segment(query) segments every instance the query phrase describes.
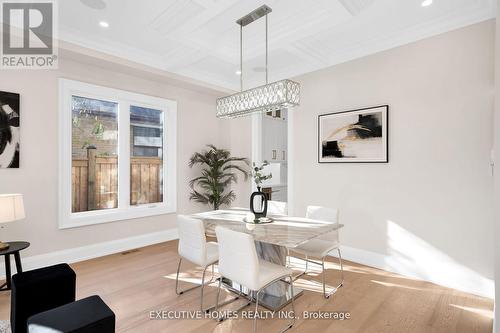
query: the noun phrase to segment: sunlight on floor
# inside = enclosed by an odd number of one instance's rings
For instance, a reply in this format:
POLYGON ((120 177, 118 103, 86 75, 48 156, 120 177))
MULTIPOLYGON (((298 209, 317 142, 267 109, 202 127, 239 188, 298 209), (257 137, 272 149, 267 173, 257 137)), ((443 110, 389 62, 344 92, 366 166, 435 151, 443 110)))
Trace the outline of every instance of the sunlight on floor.
POLYGON ((450 306, 456 308, 470 312, 477 314, 483 317, 488 319, 492 319, 494 318, 494 314, 493 311, 485 309, 476 308, 464 306, 462 306, 454 304, 450 304, 450 306))
POLYGON ((444 292, 448 290, 450 290, 449 289, 442 287, 442 288, 437 286, 434 288, 426 288, 418 287, 407 285, 395 283, 381 281, 375 280, 371 280, 373 283, 387 287, 401 288, 405 289, 418 291, 433 292, 444 292))
POLYGON ((455 289, 464 290, 492 296, 494 293, 494 284, 492 280, 486 278, 469 268, 459 263, 446 254, 392 221, 387 221, 388 251, 390 258, 386 260, 387 269, 391 270, 404 275, 424 279, 439 284, 448 286, 455 289))

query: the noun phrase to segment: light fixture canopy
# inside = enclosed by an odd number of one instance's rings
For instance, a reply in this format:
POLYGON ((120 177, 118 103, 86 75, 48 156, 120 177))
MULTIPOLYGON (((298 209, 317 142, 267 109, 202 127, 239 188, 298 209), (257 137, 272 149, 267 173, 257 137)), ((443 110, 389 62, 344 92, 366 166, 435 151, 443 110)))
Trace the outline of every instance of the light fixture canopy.
POLYGON ((99 25, 104 28, 109 28, 109 23, 105 21, 101 21, 100 20, 99 25))
POLYGON ((432 5, 433 1, 434 0, 426 0, 422 1, 421 5, 422 7, 426 7, 432 5))
POLYGON ((235 22, 240 26, 240 70, 236 72, 240 74, 240 92, 224 97, 217 99, 216 106, 217 111, 215 115, 219 118, 234 118, 249 115, 256 113, 274 111, 300 105, 300 84, 288 79, 277 81, 272 83, 268 83, 268 14, 273 11, 270 7, 263 5, 235 22), (243 33, 243 27, 263 17, 266 19, 266 31, 265 35, 266 39, 265 64, 266 81, 265 85, 243 91, 243 45, 242 41, 243 33))

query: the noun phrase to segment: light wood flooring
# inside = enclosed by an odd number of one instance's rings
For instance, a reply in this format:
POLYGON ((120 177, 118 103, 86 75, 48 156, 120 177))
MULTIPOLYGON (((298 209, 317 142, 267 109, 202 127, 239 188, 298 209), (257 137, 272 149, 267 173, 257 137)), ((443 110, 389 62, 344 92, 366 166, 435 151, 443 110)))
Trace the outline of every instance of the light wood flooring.
MULTIPOLYGON (((411 279, 366 266, 345 262, 345 285, 327 301, 322 297, 320 285, 313 282, 320 279, 318 272, 296 281, 296 286, 306 289, 305 294, 296 299, 296 310, 299 317, 305 311, 344 311, 350 313, 351 319, 342 321, 334 320, 309 320, 299 319, 290 332, 426 332, 462 332, 467 333, 492 331, 493 301, 426 282, 411 279)), ((71 265, 77 274, 77 299, 96 294, 100 295, 117 315, 117 332, 143 333, 150 332, 251 332, 253 321, 244 319, 228 320, 220 324, 211 319, 193 320, 150 320, 149 311, 170 310, 197 310, 199 306, 199 288, 178 297, 174 292, 176 271, 178 260, 176 240, 124 253, 107 256, 71 265)), ((182 284, 184 288, 201 278, 201 270, 187 263, 182 270, 182 284)), ((259 320, 259 332, 278 332, 285 323, 282 319, 259 320)), ((0 319, 9 319, 10 292, 0 292, 0 319)), ((328 266, 327 281, 333 285, 339 276, 337 260, 331 257, 328 266)), ((206 305, 212 305, 215 299, 216 283, 206 289, 206 305)), ((228 309, 235 308, 242 303, 233 303, 228 309)))

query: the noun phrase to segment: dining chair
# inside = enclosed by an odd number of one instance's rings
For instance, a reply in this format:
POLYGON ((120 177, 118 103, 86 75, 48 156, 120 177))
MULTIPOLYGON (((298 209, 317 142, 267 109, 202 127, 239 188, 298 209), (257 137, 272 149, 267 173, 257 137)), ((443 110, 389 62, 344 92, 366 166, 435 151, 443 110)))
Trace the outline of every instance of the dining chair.
MULTIPOLYGON (((288 331, 295 323, 295 313, 292 270, 284 266, 279 265, 263 260, 258 257, 253 237, 251 235, 230 230, 219 226, 215 229, 218 241, 220 257, 218 266, 220 275, 225 278, 229 279, 249 289, 251 292, 256 293, 255 298, 255 314, 258 311, 259 299, 261 291, 270 285, 288 277, 291 289, 291 302, 293 318, 281 332, 288 331)), ((219 306, 219 298, 221 286, 221 279, 219 279, 219 283, 216 301, 215 311, 217 311, 219 306)), ((257 316, 254 316, 253 331, 255 333, 257 328, 257 316)))
POLYGON ((288 207, 286 202, 276 201, 268 201, 268 205, 267 214, 270 215, 283 215, 283 216, 288 214, 288 207))
MULTIPOLYGON (((290 251, 304 255, 306 266, 304 272, 303 272, 294 278, 297 279, 306 274, 308 269, 308 263, 310 262, 321 266, 322 270, 322 284, 324 297, 328 299, 333 294, 341 287, 343 286, 344 280, 344 274, 340 246, 338 229, 315 238, 297 247, 290 249, 290 251), (329 252, 337 249, 341 272, 341 281, 339 285, 327 293, 326 291, 325 270, 325 258, 328 256, 329 252), (310 260, 309 257, 319 258, 321 262, 310 260)), ((339 218, 339 213, 338 209, 315 206, 308 206, 306 216, 309 219, 322 221, 334 224, 338 224, 339 218)))
POLYGON ((214 281, 214 264, 218 262, 219 258, 218 247, 217 243, 213 242, 207 242, 206 239, 203 221, 201 220, 190 218, 179 214, 177 220, 179 236, 178 252, 180 257, 177 269, 176 280, 176 294, 180 295, 196 288, 201 287, 200 307, 201 311, 204 311, 203 306, 204 286, 208 285, 214 281), (198 266, 203 267, 203 271, 201 284, 181 291, 178 290, 179 280, 179 275, 181 264, 183 259, 193 263, 198 266), (212 275, 210 280, 205 284, 205 277, 208 266, 212 266, 212 275))

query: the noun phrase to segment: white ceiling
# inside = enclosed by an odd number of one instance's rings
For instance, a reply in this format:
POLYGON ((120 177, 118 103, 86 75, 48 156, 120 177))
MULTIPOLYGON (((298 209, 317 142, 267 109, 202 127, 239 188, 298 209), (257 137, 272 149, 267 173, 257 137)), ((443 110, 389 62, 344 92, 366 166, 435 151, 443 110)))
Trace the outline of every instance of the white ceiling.
MULTIPOLYGON (((269 59, 270 81, 295 76, 468 25, 495 17, 495 0, 434 0, 432 6, 421 7, 422 0, 181 0, 59 0, 59 35, 61 39, 215 85, 235 90, 239 89, 239 76, 235 73, 239 66, 239 27, 235 21, 264 3, 274 10, 269 16, 269 59), (100 20, 110 23, 109 28, 99 27, 100 20), (90 7, 102 7, 105 3, 105 9, 95 9, 90 7)), ((244 71, 245 87, 262 84, 264 80, 264 19, 244 27, 244 71)))

